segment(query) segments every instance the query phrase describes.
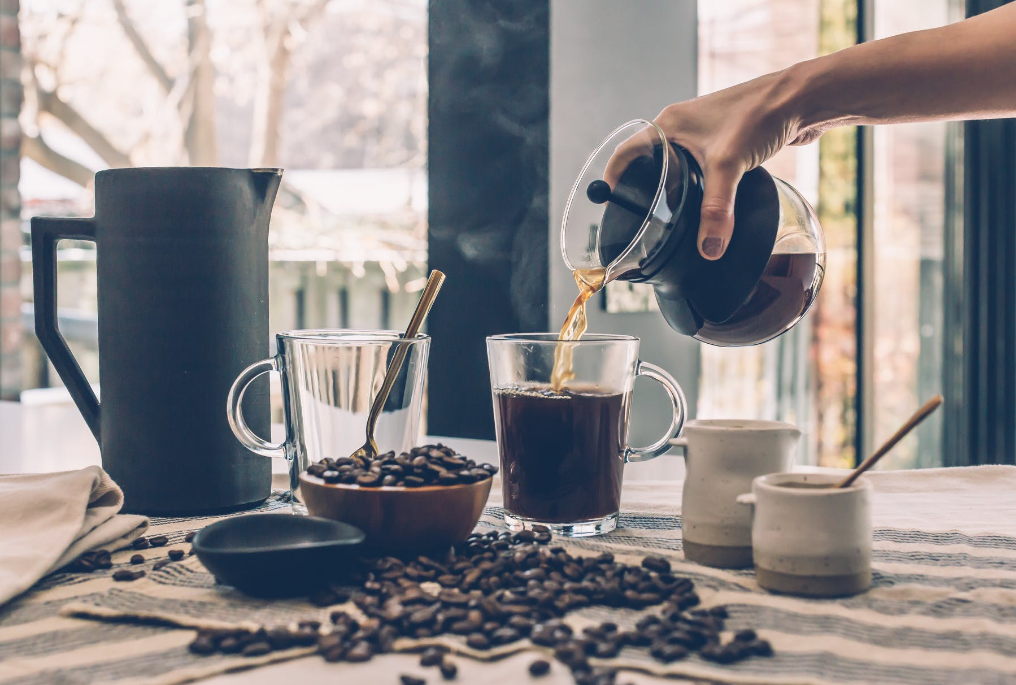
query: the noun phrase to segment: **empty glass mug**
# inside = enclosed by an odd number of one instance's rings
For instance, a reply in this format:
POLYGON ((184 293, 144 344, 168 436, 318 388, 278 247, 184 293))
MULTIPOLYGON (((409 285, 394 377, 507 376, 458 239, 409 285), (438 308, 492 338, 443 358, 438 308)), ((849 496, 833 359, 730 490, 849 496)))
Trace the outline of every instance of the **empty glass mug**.
POLYGON ((488 336, 487 344, 506 523, 511 530, 520 530, 540 524, 559 534, 574 536, 595 535, 612 531, 617 523, 624 463, 650 460, 668 451, 670 440, 680 435, 686 413, 686 402, 679 384, 662 368, 638 360, 639 338, 621 335, 587 335, 578 341, 560 342, 556 333, 488 336), (672 419, 666 433, 649 447, 637 448, 628 445, 629 408, 634 380, 641 375, 661 382, 671 401, 672 419), (557 391, 549 383, 558 345, 571 353, 574 378, 557 391))
POLYGON ((389 364, 399 346, 408 346, 409 350, 377 422, 374 436, 380 453, 408 451, 418 440, 430 340, 425 334, 408 340, 396 331, 371 330, 298 330, 277 334, 277 356, 253 364, 240 373, 230 389, 227 401, 227 418, 235 436, 248 449, 263 456, 284 458, 289 461, 290 493, 295 495, 299 476, 309 465, 326 457, 347 457, 363 445, 368 414, 372 403, 383 382, 389 364), (284 406, 286 438, 282 443, 274 444, 252 432, 246 424, 241 409, 243 396, 250 382, 262 374, 273 371, 280 373, 284 406))

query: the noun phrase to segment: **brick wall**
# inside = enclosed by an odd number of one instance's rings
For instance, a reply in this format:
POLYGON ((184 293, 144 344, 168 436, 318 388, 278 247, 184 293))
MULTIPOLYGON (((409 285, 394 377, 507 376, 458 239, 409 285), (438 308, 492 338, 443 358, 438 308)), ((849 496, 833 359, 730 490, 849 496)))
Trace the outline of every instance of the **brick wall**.
POLYGON ((21 130, 18 121, 23 93, 20 81, 21 59, 20 35, 18 21, 19 0, 0 0, 0 399, 17 399, 22 382, 20 358, 22 337, 20 283, 21 271, 18 250, 22 241, 20 227, 20 197, 18 191, 21 130))

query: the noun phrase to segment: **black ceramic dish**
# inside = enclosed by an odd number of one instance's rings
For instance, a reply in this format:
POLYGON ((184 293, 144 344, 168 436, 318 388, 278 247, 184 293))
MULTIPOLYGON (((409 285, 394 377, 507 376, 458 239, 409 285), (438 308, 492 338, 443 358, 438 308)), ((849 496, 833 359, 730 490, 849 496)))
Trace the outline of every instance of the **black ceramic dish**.
POLYGON ((252 514, 221 520, 199 531, 193 541, 193 548, 199 559, 220 581, 253 596, 275 597, 307 595, 331 580, 338 580, 350 567, 365 537, 363 531, 351 525, 329 519, 289 514, 252 514))

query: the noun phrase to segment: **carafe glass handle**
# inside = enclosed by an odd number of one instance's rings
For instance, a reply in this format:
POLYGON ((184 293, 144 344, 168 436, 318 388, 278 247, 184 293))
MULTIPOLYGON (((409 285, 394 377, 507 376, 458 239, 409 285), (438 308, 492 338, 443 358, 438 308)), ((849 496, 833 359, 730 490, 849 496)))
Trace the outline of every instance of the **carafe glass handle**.
POLYGON ((242 400, 247 388, 252 381, 262 374, 274 371, 279 372, 278 362, 275 357, 254 363, 243 370, 234 382, 228 394, 227 401, 227 416, 229 424, 236 438, 249 450, 262 456, 278 458, 287 458, 285 447, 285 442, 275 444, 256 435, 248 426, 243 416, 242 409, 242 400))
POLYGON ((672 376, 662 368, 640 360, 636 362, 635 377, 644 376, 655 380, 661 384, 667 392, 670 398, 672 407, 672 420, 667 432, 656 442, 646 447, 626 449, 624 459, 626 463, 647 461, 663 454, 669 450, 671 446, 670 441, 679 436, 685 422, 687 402, 680 386, 672 376))

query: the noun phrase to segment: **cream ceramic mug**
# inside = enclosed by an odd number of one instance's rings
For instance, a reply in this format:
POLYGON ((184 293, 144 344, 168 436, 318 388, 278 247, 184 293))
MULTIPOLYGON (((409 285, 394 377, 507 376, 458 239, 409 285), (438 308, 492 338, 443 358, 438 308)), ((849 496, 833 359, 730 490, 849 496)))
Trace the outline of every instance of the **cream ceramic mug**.
POLYGON ((739 495, 738 500, 747 511, 753 509, 752 540, 756 578, 760 586, 771 591, 804 596, 829 597, 853 595, 866 590, 871 583, 872 518, 871 513, 871 483, 862 476, 846 489, 835 488, 844 475, 791 473, 773 473, 753 480, 751 494, 739 495))
POLYGON ((682 527, 684 552, 687 559, 704 565, 723 568, 744 568, 752 565, 751 515, 749 509, 737 503, 737 497, 750 489, 754 478, 770 473, 789 471, 792 466, 801 432, 795 425, 773 421, 742 420, 695 420, 686 423, 681 437, 670 442, 684 448, 686 467, 682 505, 682 527))

